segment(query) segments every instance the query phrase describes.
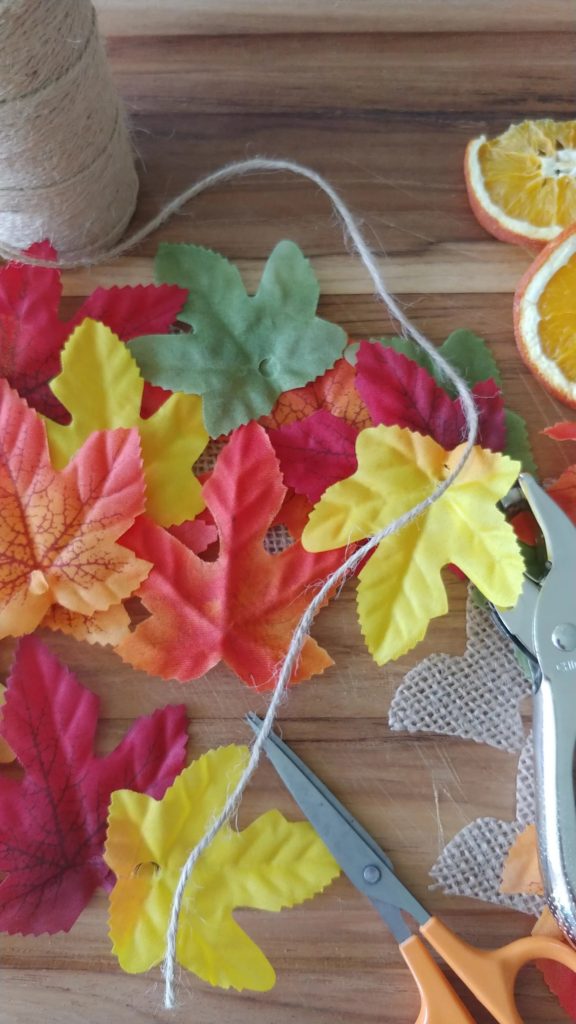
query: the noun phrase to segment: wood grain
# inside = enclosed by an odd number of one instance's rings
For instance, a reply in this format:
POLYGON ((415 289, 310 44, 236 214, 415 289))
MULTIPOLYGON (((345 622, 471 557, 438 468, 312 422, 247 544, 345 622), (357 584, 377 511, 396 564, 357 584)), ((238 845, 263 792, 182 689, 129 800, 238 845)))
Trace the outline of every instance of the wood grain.
MULTIPOLYGON (((543 476, 558 474, 572 453, 539 435, 542 427, 568 414, 523 369, 512 338, 511 294, 531 256, 489 239, 468 210, 462 176, 462 154, 468 138, 530 116, 573 116, 574 13, 572 0, 428 0, 357 0, 349 5, 327 0, 209 0, 166 0, 98 0, 101 23, 109 33, 111 65, 128 105, 141 165, 142 189, 137 224, 197 177, 229 161, 256 154, 279 155, 309 164, 331 179, 362 220, 389 282, 420 328, 439 343, 454 327, 468 326, 490 340, 502 369, 508 404, 527 416, 543 476)), ((132 1024, 164 1020, 201 1024, 413 1024, 418 1008, 413 984, 380 920, 344 880, 340 880, 325 895, 300 908, 277 915, 240 912, 239 917, 276 965, 279 983, 271 993, 257 996, 212 990, 183 973, 177 1010, 170 1016, 162 1012, 160 972, 136 978, 121 973, 109 951, 105 896, 96 898, 69 935, 3 938, 0 1024, 26 1024, 40 1018, 47 1024, 132 1024)), ((406 669, 431 651, 461 652, 464 644, 464 589, 449 578, 451 615, 435 623, 416 654, 378 670, 360 641, 351 587, 319 617, 315 633, 337 663, 325 677, 297 688, 281 712, 283 733, 384 844, 417 894, 469 940, 487 946, 527 933, 531 921, 517 914, 427 891, 429 868, 445 842, 476 815, 514 816, 515 757, 455 739, 391 734, 386 723, 390 697, 406 669)), ((282 235, 296 240, 312 258, 323 288, 322 311, 356 336, 391 331, 389 317, 372 299, 365 275, 349 255, 323 197, 307 184, 284 175, 261 175, 205 194, 162 229, 161 238, 209 245, 238 260, 248 285, 253 286, 268 252, 282 235)), ((158 682, 126 668, 111 651, 92 649, 51 633, 45 640, 102 699, 100 750, 111 749, 135 717, 167 702, 185 702, 190 716, 190 756, 219 743, 248 740, 241 716, 249 707, 261 712, 266 703, 221 669, 186 687, 158 682)), ((126 259, 65 277, 66 310, 96 285, 150 280, 156 237, 126 259)), ((241 807, 241 823, 271 805, 298 816, 274 774, 264 764, 241 807)), ((521 1007, 527 1024, 565 1020, 534 970, 521 980, 521 1007)), ((0 650, 1 669, 7 671, 12 645, 0 650)))
POLYGON ((572 31, 574 26, 573 11, 569 0, 549 0, 545 5, 538 0, 526 0, 522 3, 485 0, 475 5, 465 0, 367 0, 356 0, 346 5, 339 0, 294 0, 288 5, 282 0, 164 0, 160 4, 152 0, 95 0, 102 31, 110 35, 134 36, 136 23, 138 32, 147 36, 193 34, 211 35, 322 32, 386 32, 390 33, 456 31, 482 33, 490 31, 512 33, 533 29, 547 31, 552 27, 560 31, 572 31))

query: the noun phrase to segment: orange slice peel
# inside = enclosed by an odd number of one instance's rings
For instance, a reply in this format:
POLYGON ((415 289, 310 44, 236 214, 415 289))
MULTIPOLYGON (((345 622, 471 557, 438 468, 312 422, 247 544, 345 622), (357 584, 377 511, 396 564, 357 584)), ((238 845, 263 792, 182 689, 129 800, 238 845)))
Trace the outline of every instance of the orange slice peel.
POLYGON ((514 297, 514 328, 517 345, 524 361, 550 393, 572 408, 576 408, 576 223, 541 252, 522 277, 514 297))
POLYGON ((570 225, 576 221, 576 121, 555 122, 549 118, 512 125, 502 134, 491 140, 481 136, 471 141, 466 150, 464 171, 469 201, 478 222, 496 238, 507 242, 540 248, 556 238, 570 225))

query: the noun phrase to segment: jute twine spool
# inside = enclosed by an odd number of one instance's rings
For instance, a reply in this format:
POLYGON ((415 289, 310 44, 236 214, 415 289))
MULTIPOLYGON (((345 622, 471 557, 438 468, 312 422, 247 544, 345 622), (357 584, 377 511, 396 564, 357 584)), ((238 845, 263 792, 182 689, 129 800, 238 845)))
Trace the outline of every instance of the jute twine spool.
POLYGON ((62 256, 70 258, 108 248, 122 235, 134 211, 138 187, 133 152, 122 107, 112 81, 91 0, 0 0, 0 244, 22 249, 43 238, 50 238, 62 256))

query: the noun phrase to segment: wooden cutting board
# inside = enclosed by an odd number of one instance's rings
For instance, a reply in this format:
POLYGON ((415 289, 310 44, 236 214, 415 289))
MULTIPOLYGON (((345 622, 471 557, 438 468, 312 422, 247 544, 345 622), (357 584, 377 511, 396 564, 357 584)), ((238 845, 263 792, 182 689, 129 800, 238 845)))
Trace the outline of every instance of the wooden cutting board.
MULTIPOLYGON (((526 416, 543 476, 558 472, 574 455, 538 435, 541 428, 568 414, 537 385, 520 363, 512 337, 511 293, 530 256, 493 240, 477 225, 467 205, 461 168, 467 139, 528 117, 574 117, 574 10, 572 0, 403 0, 356 0, 348 5, 332 0, 173 0, 159 5, 141 0, 98 0, 112 65, 130 114, 143 182, 138 222, 196 178, 228 161, 258 154, 301 160, 328 177, 363 221, 368 238, 381 257, 385 276, 419 327, 438 343, 455 327, 468 326, 489 340, 502 369, 509 405, 526 416)), ((110 953, 106 932, 106 897, 98 895, 69 935, 2 938, 1 1024, 110 1024, 133 1024, 161 1020, 207 1024, 413 1024, 419 1007, 413 984, 380 920, 346 881, 340 880, 321 898, 280 915, 241 912, 238 916, 278 969, 278 986, 267 995, 215 991, 185 974, 181 977, 178 1009, 170 1016, 163 1013, 160 972, 133 977, 121 973, 110 953)), ((521 915, 427 891, 429 868, 448 839, 477 815, 514 816, 515 757, 456 739, 390 734, 387 722, 388 702, 405 670, 431 651, 463 651, 465 588, 450 578, 451 615, 435 624, 415 655, 379 670, 364 649, 355 619, 353 587, 320 616, 315 633, 337 662, 325 677, 297 688, 281 712, 283 733, 383 843, 416 893, 467 939, 486 946, 527 933, 531 922, 521 915)), ((239 261, 249 283, 256 281, 264 258, 281 236, 296 240, 313 260, 323 286, 322 314, 342 324, 354 336, 392 332, 391 320, 373 300, 365 273, 348 255, 325 199, 309 184, 279 174, 233 183, 203 196, 162 230, 161 239, 208 245, 239 261)), ((266 703, 221 669, 188 686, 157 682, 124 666, 110 651, 96 649, 50 634, 47 643, 103 699, 99 749, 110 750, 136 716, 169 702, 185 702, 190 713, 190 755, 223 743, 248 739, 241 715, 266 703)), ((114 265, 65 276, 66 304, 71 308, 95 285, 149 280, 157 236, 114 265)), ((293 804, 265 764, 242 805, 241 822, 271 805, 297 817, 293 804)), ((534 970, 522 978, 521 1004, 527 1024, 565 1020, 534 970)), ((12 647, 5 643, 1 657, 6 669, 12 647)))

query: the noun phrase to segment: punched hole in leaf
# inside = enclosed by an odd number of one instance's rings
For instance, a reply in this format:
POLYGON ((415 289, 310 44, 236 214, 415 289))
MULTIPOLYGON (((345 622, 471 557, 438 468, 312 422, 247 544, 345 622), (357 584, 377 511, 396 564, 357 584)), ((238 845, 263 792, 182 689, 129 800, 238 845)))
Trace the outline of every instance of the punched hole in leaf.
POLYGON ((148 862, 143 862, 134 866, 131 873, 133 878, 148 879, 153 879, 160 871, 160 865, 155 862, 152 861, 148 862))
POLYGON ((263 377, 268 378, 272 376, 274 372, 275 368, 275 360, 272 358, 265 358, 260 361, 258 367, 258 371, 263 377))

